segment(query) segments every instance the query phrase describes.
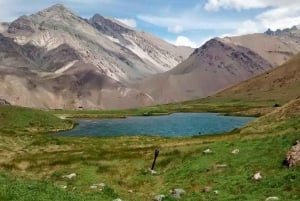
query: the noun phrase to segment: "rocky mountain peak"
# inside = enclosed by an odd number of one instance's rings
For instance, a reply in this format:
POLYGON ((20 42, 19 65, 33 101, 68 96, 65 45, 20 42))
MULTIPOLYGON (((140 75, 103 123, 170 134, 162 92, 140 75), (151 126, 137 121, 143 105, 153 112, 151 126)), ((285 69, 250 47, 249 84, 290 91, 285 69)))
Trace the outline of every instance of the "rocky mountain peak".
POLYGON ((217 48, 224 48, 225 46, 225 44, 219 40, 217 39, 219 38, 214 38, 210 40, 205 43, 205 44, 198 48, 194 50, 195 51, 191 54, 194 55, 199 55, 205 53, 208 49, 217 48))
POLYGON ((52 6, 41 11, 36 14, 38 15, 32 15, 34 16, 43 17, 52 20, 58 20, 56 19, 64 20, 70 16, 78 17, 74 13, 63 5, 61 4, 56 4, 52 6))
POLYGON ((62 4, 56 4, 50 7, 45 9, 46 10, 40 11, 43 12, 58 12, 71 11, 69 10, 62 4))
POLYGON ((297 32, 299 29, 299 25, 297 26, 292 26, 291 28, 279 29, 275 30, 277 31, 272 31, 270 28, 265 32, 264 33, 271 36, 276 36, 289 35, 293 33, 293 32, 297 32))

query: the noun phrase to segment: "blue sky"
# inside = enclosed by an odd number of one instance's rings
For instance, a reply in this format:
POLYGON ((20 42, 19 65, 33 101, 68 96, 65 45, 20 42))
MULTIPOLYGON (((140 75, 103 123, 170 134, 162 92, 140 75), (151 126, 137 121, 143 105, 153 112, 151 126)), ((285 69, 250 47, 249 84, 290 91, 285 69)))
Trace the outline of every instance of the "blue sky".
POLYGON ((0 21, 10 21, 24 14, 28 15, 60 2, 82 17, 88 18, 97 13, 106 16, 116 18, 129 25, 137 29, 146 31, 177 45, 185 45, 197 47, 210 38, 245 34, 258 32, 262 32, 269 28, 273 29, 289 27, 300 24, 300 1, 296 0, 162 0, 63 0, 0 0, 0 21))

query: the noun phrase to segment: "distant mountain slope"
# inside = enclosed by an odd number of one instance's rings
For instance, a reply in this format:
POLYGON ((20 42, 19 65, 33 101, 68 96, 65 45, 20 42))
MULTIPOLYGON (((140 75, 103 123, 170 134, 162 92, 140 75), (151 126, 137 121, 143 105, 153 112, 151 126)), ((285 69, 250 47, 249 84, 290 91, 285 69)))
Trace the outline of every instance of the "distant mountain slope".
POLYGON ((223 99, 221 98, 230 97, 231 99, 246 100, 274 100, 280 102, 286 102, 300 97, 300 54, 298 54, 290 60, 284 64, 270 71, 238 84, 222 91, 214 96, 214 98, 223 99))
POLYGON ((280 65, 289 60, 293 56, 299 52, 300 52, 300 36, 298 39, 297 35, 300 34, 300 30, 296 30, 298 31, 292 32, 288 35, 275 36, 271 36, 266 34, 256 34, 246 35, 234 37, 226 37, 220 40, 226 43, 231 43, 231 44, 243 46, 250 49, 265 59, 271 64, 275 67, 280 65))
POLYGON ((193 54, 188 59, 169 71, 147 79, 140 83, 137 88, 150 94, 157 103, 167 103, 202 98, 213 94, 218 91, 244 80, 248 79, 278 66, 284 63, 290 59, 300 51, 300 30, 295 26, 290 29, 278 30, 274 33, 269 31, 263 34, 254 34, 232 37, 221 38, 210 40, 201 47, 195 50, 193 54))
POLYGON ((0 71, 1 97, 14 105, 20 105, 28 107, 40 108, 73 109, 81 108, 88 109, 104 109, 127 108, 152 104, 152 99, 146 94, 142 93, 137 90, 128 88, 116 81, 94 70, 94 65, 78 63, 73 64, 75 68, 68 70, 65 74, 41 73, 32 72, 25 69, 17 69, 8 67, 0 66, 0 71))
POLYGON ((164 103, 182 101, 194 99, 208 96, 225 87, 244 80, 271 69, 272 65, 256 53, 247 48, 223 42, 219 39, 212 39, 201 47, 195 50, 193 54, 188 59, 171 70, 167 72, 150 78, 139 84, 138 88, 143 91, 151 95, 157 103, 164 103))

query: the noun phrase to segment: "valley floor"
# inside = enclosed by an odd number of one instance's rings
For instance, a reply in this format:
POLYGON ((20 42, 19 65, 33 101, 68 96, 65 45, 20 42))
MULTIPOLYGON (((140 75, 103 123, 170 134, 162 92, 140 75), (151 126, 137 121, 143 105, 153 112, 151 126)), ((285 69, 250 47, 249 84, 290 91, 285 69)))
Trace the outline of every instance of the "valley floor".
MULTIPOLYGON (((19 200, 29 201, 44 200, 71 200, 80 201, 121 199, 130 201, 151 200, 155 195, 162 194, 168 195, 164 200, 175 200, 170 195, 169 191, 174 188, 181 188, 186 191, 181 200, 197 201, 220 200, 263 200, 274 195, 284 201, 300 200, 300 167, 288 168, 283 164, 287 151, 300 136, 300 115, 290 112, 290 108, 295 106, 295 102, 290 105, 276 109, 270 114, 262 117, 249 124, 245 128, 222 135, 187 138, 136 137, 96 138, 90 137, 61 137, 51 134, 44 133, 54 129, 48 125, 46 130, 35 132, 24 128, 38 120, 32 119, 30 124, 25 124, 15 128, 14 132, 0 125, 0 166, 1 170, 0 179, 0 199, 4 201, 19 200), (160 148, 160 152, 155 169, 158 173, 152 176, 148 170, 152 163, 154 148, 160 148), (262 181, 253 181, 252 176, 259 171, 262 175, 262 181), (208 149, 212 150, 211 154, 204 154, 203 151, 208 149), (70 179, 65 176, 73 173, 77 175, 70 179), (231 154, 234 149, 239 149, 239 154, 231 154), (282 117, 278 119, 278 113, 282 117)), ((60 128, 70 127, 70 123, 60 124, 48 114, 42 118, 48 118, 60 128)), ((3 121, 4 112, 0 112, 0 121, 3 121)), ((20 116, 16 122, 23 121, 20 116)), ((30 116, 27 111, 26 119, 30 116)), ((42 122, 40 126, 46 126, 42 122)))

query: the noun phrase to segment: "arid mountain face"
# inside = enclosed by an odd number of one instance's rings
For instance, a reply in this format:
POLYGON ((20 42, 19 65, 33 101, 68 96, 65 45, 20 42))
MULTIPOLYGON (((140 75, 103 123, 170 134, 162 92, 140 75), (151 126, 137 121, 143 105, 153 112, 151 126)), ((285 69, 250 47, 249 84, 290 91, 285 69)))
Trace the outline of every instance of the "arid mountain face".
POLYGON ((148 95, 127 86, 150 75, 167 71, 188 57, 193 49, 184 47, 177 47, 143 32, 136 31, 114 20, 97 15, 89 20, 82 19, 61 5, 56 5, 30 16, 23 16, 10 23, 0 23, 0 57, 1 83, 0 98, 4 98, 13 104, 32 107, 49 108, 75 108, 79 107, 90 108, 126 108, 153 104, 153 100, 148 95))
POLYGON ((167 72, 149 78, 140 83, 138 88, 152 96, 157 103, 166 103, 182 101, 206 97, 232 85, 248 79, 262 73, 270 70, 284 63, 300 51, 300 30, 293 28, 282 33, 273 35, 263 34, 255 34, 236 37, 227 37, 220 39, 213 39, 194 51, 189 58, 171 70, 167 72))

